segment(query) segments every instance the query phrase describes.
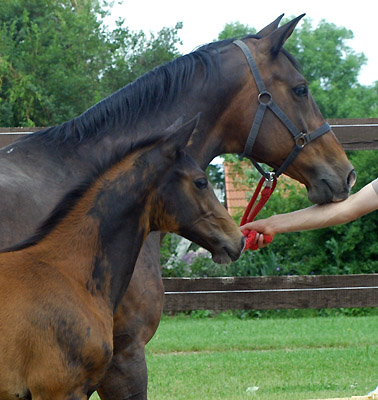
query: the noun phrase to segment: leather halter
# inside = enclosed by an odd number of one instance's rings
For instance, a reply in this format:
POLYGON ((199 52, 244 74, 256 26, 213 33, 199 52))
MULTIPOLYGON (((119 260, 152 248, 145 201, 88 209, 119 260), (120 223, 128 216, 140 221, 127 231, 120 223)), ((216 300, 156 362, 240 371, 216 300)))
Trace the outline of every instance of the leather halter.
POLYGON ((296 158, 304 146, 330 130, 330 125, 326 122, 314 131, 309 133, 299 131, 289 118, 279 107, 273 100, 271 94, 266 88, 257 66, 256 62, 251 52, 246 44, 240 40, 235 40, 233 43, 239 47, 243 52, 247 60, 259 91, 258 98, 259 105, 248 137, 245 146, 244 150, 241 156, 250 159, 259 172, 264 176, 266 180, 271 182, 274 178, 278 178, 296 158), (268 107, 281 121, 287 128, 294 138, 295 146, 278 170, 273 172, 266 172, 252 157, 252 149, 263 120, 264 114, 268 107))

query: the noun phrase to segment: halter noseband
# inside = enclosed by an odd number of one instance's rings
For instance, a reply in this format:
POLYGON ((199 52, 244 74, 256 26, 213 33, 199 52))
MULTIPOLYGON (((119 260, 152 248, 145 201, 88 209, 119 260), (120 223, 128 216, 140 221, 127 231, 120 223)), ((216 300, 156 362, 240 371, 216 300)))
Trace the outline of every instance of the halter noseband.
POLYGON ((266 180, 271 182, 274 178, 278 178, 296 158, 304 146, 327 132, 331 129, 328 123, 326 122, 311 133, 300 132, 287 116, 272 99, 272 96, 266 88, 257 66, 256 62, 251 52, 246 44, 240 40, 235 40, 233 43, 239 47, 243 52, 247 60, 259 91, 258 98, 259 105, 243 152, 240 156, 249 158, 259 172, 263 175, 266 180), (294 138, 295 146, 278 170, 274 172, 266 172, 252 157, 252 149, 263 120, 264 114, 268 107, 281 121, 287 128, 294 138))

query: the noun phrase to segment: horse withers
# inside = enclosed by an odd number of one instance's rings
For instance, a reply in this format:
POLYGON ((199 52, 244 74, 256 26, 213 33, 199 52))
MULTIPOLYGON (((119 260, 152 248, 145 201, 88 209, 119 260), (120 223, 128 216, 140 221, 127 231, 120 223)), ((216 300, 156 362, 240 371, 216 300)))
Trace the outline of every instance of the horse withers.
POLYGON ((164 135, 159 139, 145 140, 134 146, 135 150, 130 155, 115 154, 101 167, 103 171, 73 191, 69 192, 34 236, 0 254, 0 399, 31 398, 35 400, 84 400, 96 389, 112 359, 113 349, 113 314, 122 298, 129 282, 142 244, 149 232, 155 230, 178 233, 211 251, 216 262, 225 263, 238 259, 244 246, 244 239, 236 224, 216 198, 205 174, 188 154, 183 151, 194 127, 195 119, 180 128, 168 138, 164 135))

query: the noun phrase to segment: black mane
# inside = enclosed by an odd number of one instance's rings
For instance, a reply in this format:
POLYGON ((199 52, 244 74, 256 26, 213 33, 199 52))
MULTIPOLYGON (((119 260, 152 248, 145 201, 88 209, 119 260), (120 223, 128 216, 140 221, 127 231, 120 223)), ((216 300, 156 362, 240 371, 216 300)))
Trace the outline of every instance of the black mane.
MULTIPOLYGON (((28 138, 39 139, 44 142, 63 143, 71 143, 74 147, 77 143, 90 139, 94 140, 110 131, 115 132, 127 128, 132 128, 139 120, 147 115, 155 113, 163 106, 168 107, 172 106, 177 98, 178 94, 186 90, 193 81, 197 63, 201 65, 204 71, 202 79, 206 82, 210 79, 218 80, 221 74, 219 50, 232 43, 237 38, 232 38, 206 44, 191 53, 180 57, 164 65, 157 67, 93 106, 79 116, 58 126, 45 129, 25 137, 20 140, 27 140, 28 138)), ((295 68, 299 69, 299 64, 287 50, 281 49, 295 68)), ((240 38, 245 39, 251 38, 260 39, 259 36, 250 34, 240 38)))
POLYGON ((148 137, 141 140, 136 144, 131 147, 130 146, 118 147, 116 151, 109 156, 105 155, 103 159, 97 160, 95 164, 85 179, 73 189, 66 193, 53 210, 32 236, 19 243, 4 249, 0 250, 0 253, 5 252, 11 252, 21 250, 35 245, 45 237, 62 221, 99 178, 107 172, 111 168, 128 156, 137 151, 156 145, 166 137, 166 133, 161 133, 153 137, 148 137))
POLYGON ((204 68, 205 72, 203 76, 204 81, 215 79, 219 76, 219 70, 213 60, 214 52, 209 49, 199 50, 180 57, 164 65, 157 67, 93 106, 79 116, 58 126, 51 127, 29 135, 44 141, 63 142, 80 142, 90 139, 95 139, 109 131, 115 131, 126 128, 132 128, 140 118, 145 118, 146 115, 155 113, 162 106, 169 107, 173 104, 179 94, 189 87, 193 79, 196 65, 199 61, 204 68))

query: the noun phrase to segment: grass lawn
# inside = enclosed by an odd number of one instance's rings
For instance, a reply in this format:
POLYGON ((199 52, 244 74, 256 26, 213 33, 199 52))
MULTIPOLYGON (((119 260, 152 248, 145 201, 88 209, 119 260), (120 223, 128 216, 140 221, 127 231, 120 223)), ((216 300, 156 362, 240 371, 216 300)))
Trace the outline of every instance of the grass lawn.
MULTIPOLYGON (((378 316, 352 317, 341 316, 289 319, 255 319, 241 320, 229 315, 221 315, 215 318, 197 319, 183 316, 175 317, 164 317, 156 334, 147 347, 147 360, 149 371, 149 400, 247 399, 294 400, 315 399, 364 395, 378 386, 378 316)), ((95 394, 90 400, 96 400, 95 394)))

